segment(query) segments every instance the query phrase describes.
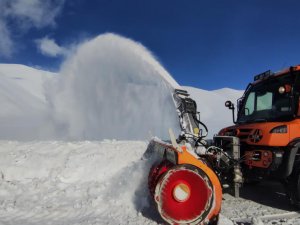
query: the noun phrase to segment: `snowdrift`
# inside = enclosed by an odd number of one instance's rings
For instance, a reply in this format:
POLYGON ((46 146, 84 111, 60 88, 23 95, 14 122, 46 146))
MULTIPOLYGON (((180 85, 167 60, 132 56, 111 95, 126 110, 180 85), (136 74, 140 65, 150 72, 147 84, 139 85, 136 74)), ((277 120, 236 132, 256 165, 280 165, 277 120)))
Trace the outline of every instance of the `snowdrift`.
POLYGON ((50 224, 54 225, 67 224, 156 224, 151 219, 142 216, 142 212, 148 208, 146 181, 150 163, 141 159, 147 145, 145 142, 117 142, 113 141, 95 142, 6 142, 1 141, 0 146, 0 224, 28 225, 33 224, 50 224))

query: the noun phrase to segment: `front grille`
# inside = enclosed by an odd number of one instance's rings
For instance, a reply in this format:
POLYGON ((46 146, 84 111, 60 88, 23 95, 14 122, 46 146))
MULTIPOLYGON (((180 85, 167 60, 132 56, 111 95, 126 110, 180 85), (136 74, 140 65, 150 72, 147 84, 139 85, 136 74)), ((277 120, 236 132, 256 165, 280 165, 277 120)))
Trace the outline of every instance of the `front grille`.
POLYGON ((240 132, 246 133, 250 133, 252 129, 241 128, 240 130, 239 128, 240 132))
POLYGON ((253 129, 242 128, 240 130, 239 128, 238 137, 239 137, 241 141, 246 141, 246 140, 251 132, 252 130, 253 129))
POLYGON ((248 135, 239 135, 238 138, 239 136, 240 140, 246 140, 248 137, 248 135))
POLYGON ((246 141, 246 140, 251 132, 252 130, 253 129, 246 128, 243 128, 239 129, 230 129, 226 131, 224 135, 227 136, 234 136, 239 137, 241 141, 246 141))

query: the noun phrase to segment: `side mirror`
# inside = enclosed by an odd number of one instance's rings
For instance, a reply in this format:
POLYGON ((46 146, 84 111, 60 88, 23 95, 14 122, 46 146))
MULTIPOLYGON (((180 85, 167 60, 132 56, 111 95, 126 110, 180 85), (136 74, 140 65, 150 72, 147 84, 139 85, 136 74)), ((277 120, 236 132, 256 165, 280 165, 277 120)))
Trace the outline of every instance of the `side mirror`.
POLYGON ((235 110, 234 104, 230 101, 229 100, 225 102, 225 106, 231 110, 232 110, 232 113, 233 123, 236 123, 235 116, 234 114, 235 110))
POLYGON ((225 107, 229 108, 230 109, 234 109, 234 104, 230 101, 229 100, 225 102, 225 107))

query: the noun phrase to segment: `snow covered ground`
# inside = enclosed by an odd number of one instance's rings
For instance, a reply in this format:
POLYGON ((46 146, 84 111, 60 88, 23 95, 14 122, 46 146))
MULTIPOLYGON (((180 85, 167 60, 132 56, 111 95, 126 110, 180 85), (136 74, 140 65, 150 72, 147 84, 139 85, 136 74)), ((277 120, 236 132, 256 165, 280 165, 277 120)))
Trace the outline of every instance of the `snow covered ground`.
MULTIPOLYGON (((148 143, 141 141, 123 141, 105 140, 101 142, 66 142, 60 141, 32 142, 0 141, 0 224, 27 225, 38 225, 43 224, 60 225, 121 224, 163 224, 150 200, 147 188, 147 174, 152 162, 142 158, 148 143)), ((261 184, 254 188, 246 187, 242 190, 241 199, 236 199, 228 194, 224 195, 220 225, 243 224, 258 224, 279 225, 300 224, 299 214, 291 214, 287 199, 285 199, 281 187, 272 183, 261 184), (283 214, 278 218, 268 218, 268 215, 283 214)))
POLYGON ((145 188, 146 173, 150 164, 140 160, 147 145, 145 142, 118 142, 114 141, 92 142, 13 142, 1 141, 0 146, 0 224, 13 224, 17 225, 38 224, 135 224, 156 224, 152 220, 142 216, 141 212, 145 207, 149 207, 147 200, 147 188, 145 188))
MULTIPOLYGON (((111 34, 101 36, 78 47, 73 56, 64 63, 59 73, 52 73, 20 65, 0 64, 0 225, 80 224, 84 225, 97 224, 163 224, 149 197, 147 187, 147 175, 152 162, 143 158, 149 138, 154 135, 164 138, 167 133, 167 128, 179 126, 170 94, 170 90, 178 85, 171 76, 156 60, 147 49, 135 42, 111 34)), ((220 225, 244 224, 293 225, 300 224, 300 217, 289 205, 281 186, 273 183, 266 183, 251 187, 243 187, 240 200, 224 193, 220 225)), ((207 91, 185 86, 197 103, 202 121, 208 125, 210 137, 222 127, 232 124, 231 112, 224 107, 224 101, 229 100, 235 102, 243 92, 226 88, 213 91, 207 91)))

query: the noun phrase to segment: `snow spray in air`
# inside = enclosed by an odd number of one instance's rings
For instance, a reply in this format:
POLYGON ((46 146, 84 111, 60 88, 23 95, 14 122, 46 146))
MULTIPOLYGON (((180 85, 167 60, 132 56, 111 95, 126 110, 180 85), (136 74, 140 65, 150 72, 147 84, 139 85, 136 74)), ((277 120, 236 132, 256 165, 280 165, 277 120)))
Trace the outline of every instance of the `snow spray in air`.
POLYGON ((158 62, 144 46, 129 39, 113 34, 104 34, 80 45, 74 55, 67 60, 62 67, 59 78, 50 97, 52 108, 53 106, 56 125, 56 135, 74 139, 86 139, 90 140, 109 139, 145 139, 152 135, 166 138, 168 127, 179 131, 179 124, 171 93, 174 88, 178 87, 177 83, 163 67, 158 62))

